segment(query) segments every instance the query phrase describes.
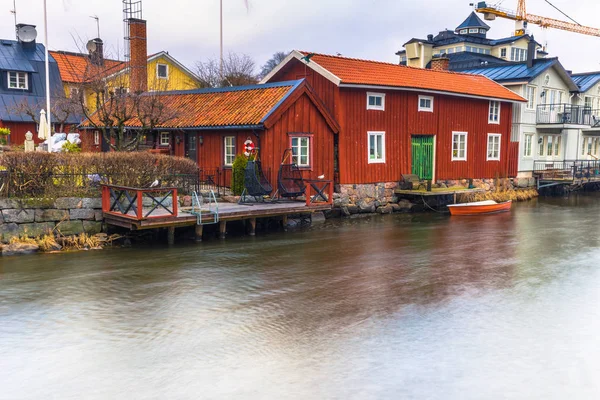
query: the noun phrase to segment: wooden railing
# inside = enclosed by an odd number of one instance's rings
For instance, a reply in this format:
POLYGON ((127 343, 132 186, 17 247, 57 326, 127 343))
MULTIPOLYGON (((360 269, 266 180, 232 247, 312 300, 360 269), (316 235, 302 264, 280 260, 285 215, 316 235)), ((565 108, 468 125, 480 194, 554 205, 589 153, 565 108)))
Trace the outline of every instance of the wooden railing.
POLYGON ((329 180, 313 179, 303 179, 306 184, 307 182, 305 195, 306 199, 306 206, 321 204, 323 203, 333 205, 333 181, 329 180), (312 191, 314 194, 310 195, 312 191))
POLYGON ((177 188, 164 188, 160 187, 146 188, 136 188, 112 185, 102 185, 102 210, 104 214, 113 215, 140 221, 146 219, 157 218, 176 217, 178 214, 178 201, 177 188), (168 199, 171 200, 169 204, 168 199))

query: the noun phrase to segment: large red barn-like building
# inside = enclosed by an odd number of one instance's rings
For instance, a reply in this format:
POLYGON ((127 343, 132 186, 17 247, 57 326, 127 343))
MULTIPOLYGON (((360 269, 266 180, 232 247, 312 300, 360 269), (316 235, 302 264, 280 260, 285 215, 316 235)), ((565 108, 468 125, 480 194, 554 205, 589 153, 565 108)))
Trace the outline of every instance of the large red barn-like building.
POLYGON ((394 64, 294 51, 264 79, 263 83, 305 78, 340 125, 336 151, 338 182, 343 185, 370 184, 399 181, 402 174, 416 173, 422 179, 438 181, 516 176, 516 162, 510 162, 519 143, 510 143, 513 103, 525 101, 521 96, 485 77, 431 69, 418 69, 394 64))

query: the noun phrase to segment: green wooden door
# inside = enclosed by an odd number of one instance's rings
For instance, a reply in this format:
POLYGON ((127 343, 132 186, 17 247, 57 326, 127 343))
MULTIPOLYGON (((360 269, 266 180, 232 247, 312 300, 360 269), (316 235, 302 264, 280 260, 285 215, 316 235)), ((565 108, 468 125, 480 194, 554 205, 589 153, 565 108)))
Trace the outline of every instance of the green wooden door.
POLYGON ((418 175, 420 179, 427 180, 433 179, 434 144, 433 140, 434 136, 412 136, 412 174, 418 175))

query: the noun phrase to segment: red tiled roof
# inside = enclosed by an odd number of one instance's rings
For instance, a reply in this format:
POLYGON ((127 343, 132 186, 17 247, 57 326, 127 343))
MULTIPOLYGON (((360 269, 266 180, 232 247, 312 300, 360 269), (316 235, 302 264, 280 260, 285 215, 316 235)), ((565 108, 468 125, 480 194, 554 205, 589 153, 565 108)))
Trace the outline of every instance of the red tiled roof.
POLYGON ((50 51, 49 52, 56 61, 59 69, 62 81, 70 83, 83 83, 91 74, 100 73, 113 73, 121 69, 125 66, 125 62, 116 60, 106 59, 104 61, 104 66, 98 67, 91 64, 89 56, 85 54, 65 52, 50 51), (92 67, 99 71, 91 71, 92 67))
MULTIPOLYGON (((149 99, 158 97, 161 104, 164 108, 164 114, 168 120, 156 128, 203 128, 233 126, 250 126, 262 124, 279 103, 298 87, 301 81, 293 81, 273 84, 221 89, 203 89, 199 90, 166 92, 147 96, 149 99)), ((129 121, 126 126, 135 127, 142 126, 138 118, 129 121)), ((86 121, 81 125, 90 127, 90 122, 86 121)), ((97 114, 92 117, 98 125, 97 114)))
POLYGON ((350 58, 306 52, 300 52, 305 55, 314 54, 309 61, 314 62, 339 78, 342 84, 349 84, 383 86, 445 92, 481 97, 513 101, 526 101, 522 97, 501 85, 484 76, 403 66, 396 64, 350 58))

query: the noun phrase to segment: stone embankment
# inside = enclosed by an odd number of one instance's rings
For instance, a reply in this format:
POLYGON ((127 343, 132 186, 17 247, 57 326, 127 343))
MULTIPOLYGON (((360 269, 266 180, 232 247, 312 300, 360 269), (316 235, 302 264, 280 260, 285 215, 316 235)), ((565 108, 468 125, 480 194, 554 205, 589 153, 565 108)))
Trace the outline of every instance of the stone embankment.
POLYGON ((84 233, 92 235, 102 232, 102 206, 100 198, 80 198, 66 197, 54 199, 0 199, 0 240, 5 243, 16 237, 38 237, 53 232, 66 236, 78 235, 84 233))

